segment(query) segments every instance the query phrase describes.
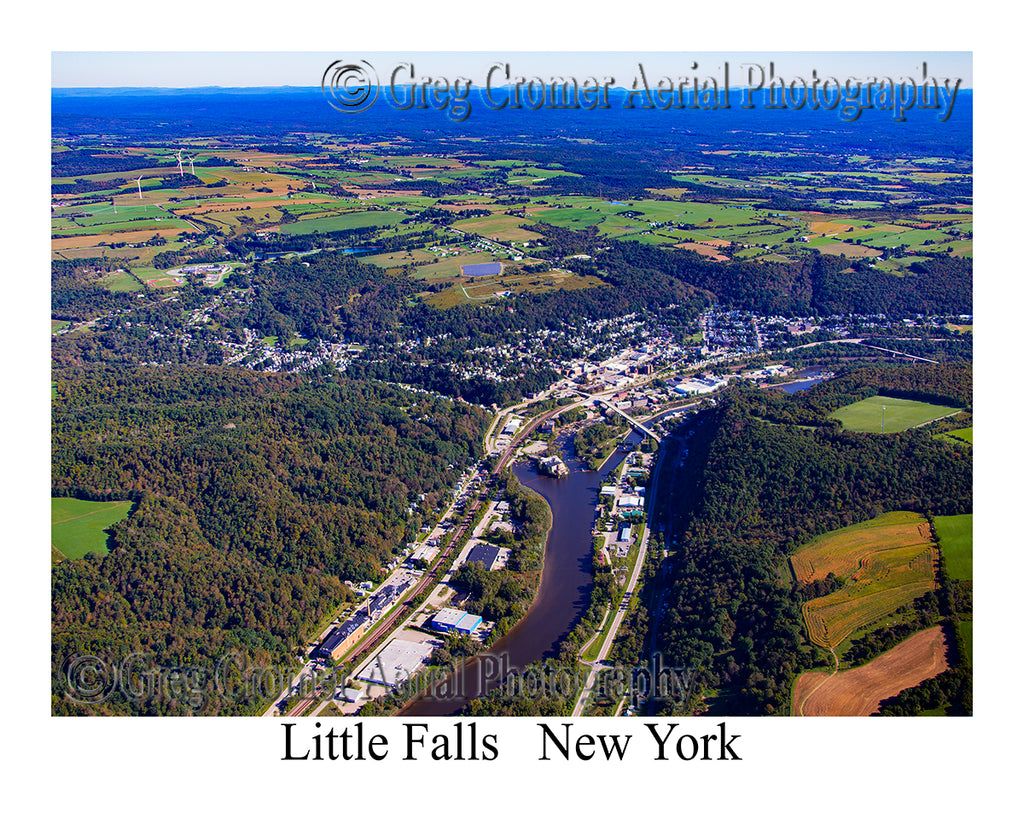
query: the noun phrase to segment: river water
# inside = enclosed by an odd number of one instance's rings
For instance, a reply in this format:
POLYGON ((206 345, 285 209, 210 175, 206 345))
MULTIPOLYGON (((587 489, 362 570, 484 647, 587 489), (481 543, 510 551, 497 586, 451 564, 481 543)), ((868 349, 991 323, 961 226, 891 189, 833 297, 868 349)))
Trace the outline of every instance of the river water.
MULTIPOLYGON (((556 656, 559 644, 580 621, 587 608, 593 581, 591 572, 592 532, 600 486, 611 472, 619 466, 627 454, 620 446, 598 472, 586 471, 581 462, 571 456, 573 445, 572 437, 559 437, 563 460, 570 471, 567 477, 559 479, 539 475, 531 462, 519 462, 512 468, 521 483, 540 494, 551 507, 553 522, 546 546, 541 583, 532 605, 523 619, 489 649, 469 661, 431 694, 414 700, 401 711, 402 716, 444 716, 456 713, 472 699, 492 690, 510 673, 538 660, 556 656)), ((643 435, 634 431, 625 439, 635 447, 643 435)))

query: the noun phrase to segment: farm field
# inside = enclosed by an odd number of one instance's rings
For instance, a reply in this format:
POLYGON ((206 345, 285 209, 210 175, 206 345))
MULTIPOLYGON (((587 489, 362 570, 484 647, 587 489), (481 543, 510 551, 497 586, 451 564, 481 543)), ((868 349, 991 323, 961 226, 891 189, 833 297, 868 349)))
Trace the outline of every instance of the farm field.
POLYGON ((935 529, 944 558, 947 572, 952 579, 970 581, 973 577, 973 514, 950 516, 937 516, 934 520, 935 529))
POLYGON ((804 603, 803 613, 810 640, 818 645, 830 649, 838 646, 857 629, 868 625, 935 587, 934 577, 936 557, 925 518, 913 513, 890 513, 867 522, 827 533, 796 552, 791 558, 794 574, 801 583, 824 578, 831 572, 846 582, 844 586, 828 595, 804 603))
POLYGON ((830 572, 843 576, 854 573, 866 556, 888 548, 923 547, 930 543, 930 534, 926 520, 919 514, 911 512, 891 512, 867 521, 824 534, 799 549, 789 558, 798 583, 804 584, 826 577, 830 572))
POLYGON ((323 233, 338 231, 370 226, 380 227, 396 225, 408 216, 404 214, 386 211, 358 211, 342 215, 303 220, 296 222, 281 225, 280 232, 285 234, 300 235, 310 234, 316 231, 323 233))
POLYGON ((840 421, 846 429, 857 432, 896 433, 912 427, 919 426, 958 412, 956 408, 909 400, 876 395, 836 410, 829 416, 840 421))
POLYGON ((421 249, 410 250, 362 257, 361 261, 387 269, 404 266, 410 264, 420 262, 429 264, 437 259, 436 255, 421 249))
POLYGON ((792 714, 800 716, 868 716, 876 711, 881 701, 937 675, 949 668, 946 656, 947 645, 942 626, 934 626, 911 636, 889 651, 860 667, 830 675, 820 671, 806 672, 798 677, 794 685, 792 714))
POLYGON ((61 497, 51 499, 51 545, 67 558, 79 558, 90 552, 105 554, 109 551, 106 545, 107 535, 104 530, 126 517, 132 506, 132 501, 96 502, 61 497))
POLYGON ((935 437, 943 437, 958 443, 965 443, 973 446, 973 427, 969 427, 961 429, 954 430, 936 435, 935 437))
POLYGON ((538 239, 538 234, 525 230, 522 226, 530 222, 520 217, 498 214, 490 216, 476 217, 455 222, 452 227, 467 232, 475 233, 493 240, 506 242, 515 241, 523 242, 538 239))

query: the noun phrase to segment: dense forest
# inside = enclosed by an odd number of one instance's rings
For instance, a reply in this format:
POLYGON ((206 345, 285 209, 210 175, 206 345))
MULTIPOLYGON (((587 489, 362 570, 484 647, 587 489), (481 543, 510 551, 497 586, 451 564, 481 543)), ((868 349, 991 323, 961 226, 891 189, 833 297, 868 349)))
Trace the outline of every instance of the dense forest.
POLYGON ((931 258, 911 264, 910 275, 900 277, 864 266, 853 268, 845 257, 817 253, 809 255, 794 263, 771 263, 751 261, 713 262, 691 251, 658 247, 634 241, 617 241, 592 262, 577 263, 574 267, 585 269, 596 265, 612 271, 636 269, 656 271, 714 295, 723 307, 753 311, 765 315, 905 314, 959 314, 972 312, 972 262, 970 258, 931 258))
POLYGON ((486 415, 475 407, 377 384, 355 384, 326 371, 280 377, 218 367, 117 368, 97 365, 73 374, 55 373, 52 431, 52 494, 94 500, 131 499, 138 508, 114 534, 110 555, 64 562, 53 571, 54 668, 64 654, 103 634, 104 647, 119 657, 137 645, 144 650, 186 650, 190 629, 210 629, 210 652, 233 643, 223 631, 242 628, 273 635, 272 648, 280 653, 310 637, 304 630, 344 597, 340 580, 374 579, 451 485, 459 470, 477 458, 486 415))
POLYGON ((118 263, 99 258, 91 258, 73 261, 55 260, 51 263, 51 318, 65 320, 88 320, 107 311, 126 308, 132 305, 132 298, 128 293, 111 291, 97 282, 102 276, 118 267, 118 263))
POLYGON ((247 714, 278 692, 292 664, 297 648, 310 638, 309 628, 351 595, 338 578, 319 571, 279 570, 239 551, 226 551, 210 546, 192 510, 173 498, 143 493, 129 518, 113 527, 110 554, 62 562, 52 569, 51 697, 53 714, 247 714), (84 696, 78 687, 69 691, 69 681, 80 681, 67 661, 81 656, 95 656, 104 686, 93 696, 84 696), (250 671, 276 669, 275 685, 250 671))
MULTIPOLYGON (((676 566, 667 612, 659 633, 659 649, 676 665, 694 670, 704 683, 680 709, 698 709, 699 696, 716 691, 734 713, 764 714, 786 712, 792 678, 811 663, 812 656, 801 632, 800 595, 779 579, 778 565, 786 554, 820 533, 871 518, 888 511, 903 510, 946 515, 972 511, 972 466, 970 453, 933 438, 929 429, 912 429, 886 436, 847 432, 818 416, 819 427, 808 429, 783 419, 781 411, 765 412, 766 402, 800 405, 798 400, 736 385, 695 429, 674 503, 675 526, 683 556, 676 566)), ((933 399, 947 397, 958 389, 915 365, 905 367, 905 383, 920 391, 931 382, 933 399)), ((870 371, 825 384, 825 410, 843 388, 846 404, 858 399, 855 389, 885 371, 870 371)), ((810 415, 819 399, 809 390, 804 409, 810 415)))

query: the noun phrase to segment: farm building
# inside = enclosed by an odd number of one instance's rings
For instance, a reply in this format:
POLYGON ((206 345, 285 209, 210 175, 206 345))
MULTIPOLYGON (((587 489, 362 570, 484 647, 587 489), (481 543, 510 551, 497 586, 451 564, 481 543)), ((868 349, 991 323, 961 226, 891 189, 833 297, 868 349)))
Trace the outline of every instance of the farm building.
POLYGON ((471 614, 463 610, 451 608, 442 608, 432 619, 432 625, 435 630, 445 633, 455 631, 468 634, 475 630, 483 622, 480 616, 471 614))

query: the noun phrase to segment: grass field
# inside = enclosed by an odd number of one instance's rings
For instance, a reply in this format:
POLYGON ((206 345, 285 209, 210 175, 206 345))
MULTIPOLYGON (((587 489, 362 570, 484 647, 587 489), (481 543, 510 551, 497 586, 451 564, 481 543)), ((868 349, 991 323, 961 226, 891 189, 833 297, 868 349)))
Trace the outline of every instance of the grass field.
POLYGON ((973 580, 973 514, 952 516, 939 516, 934 519, 935 529, 945 561, 946 569, 951 578, 959 580, 973 580))
POLYGON ((953 441, 957 443, 973 445, 973 427, 954 430, 944 433, 940 433, 935 436, 937 438, 945 438, 953 441))
POLYGON ((955 408, 916 401, 880 396, 874 396, 836 410, 829 416, 840 421, 846 429, 858 432, 894 433, 913 427, 922 425, 937 419, 958 412, 955 408))
POLYGON ((51 545, 67 558, 79 558, 90 552, 104 554, 108 553, 106 529, 127 516, 132 506, 131 501, 94 502, 62 497, 51 499, 51 545))
POLYGON ((968 662, 973 666, 973 620, 959 620, 957 623, 957 630, 964 641, 968 658, 968 662))
POLYGON ((315 230, 324 233, 370 226, 378 227, 394 225, 407 218, 405 214, 386 211, 361 211, 340 215, 304 220, 297 222, 285 224, 280 227, 280 233, 299 235, 312 234, 315 230))
POLYGON ((811 641, 826 648, 838 647, 853 631, 875 621, 933 588, 935 555, 930 539, 930 531, 922 515, 897 512, 887 514, 863 523, 826 533, 800 549, 790 558, 794 574, 801 583, 824 578, 830 572, 845 581, 845 585, 833 593, 804 603, 803 612, 811 641))

